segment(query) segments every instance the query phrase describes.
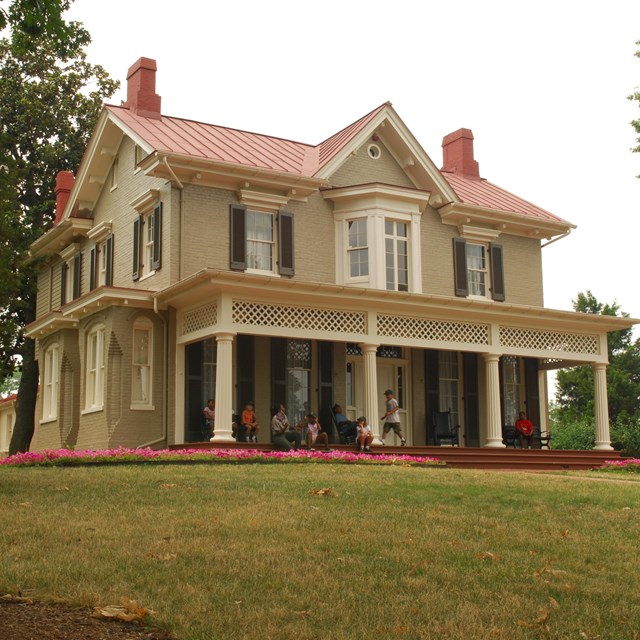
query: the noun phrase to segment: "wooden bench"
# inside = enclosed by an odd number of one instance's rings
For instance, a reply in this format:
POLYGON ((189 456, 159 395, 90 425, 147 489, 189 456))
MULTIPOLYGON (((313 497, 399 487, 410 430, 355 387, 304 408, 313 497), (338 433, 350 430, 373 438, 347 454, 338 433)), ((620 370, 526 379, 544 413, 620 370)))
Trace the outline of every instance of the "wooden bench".
MULTIPOLYGON (((539 426, 534 426, 533 437, 533 442, 532 449, 549 449, 549 443, 551 439, 551 435, 547 432, 541 433, 539 426)), ((503 443, 508 447, 519 448, 519 441, 517 433, 514 426, 503 426, 503 443)))

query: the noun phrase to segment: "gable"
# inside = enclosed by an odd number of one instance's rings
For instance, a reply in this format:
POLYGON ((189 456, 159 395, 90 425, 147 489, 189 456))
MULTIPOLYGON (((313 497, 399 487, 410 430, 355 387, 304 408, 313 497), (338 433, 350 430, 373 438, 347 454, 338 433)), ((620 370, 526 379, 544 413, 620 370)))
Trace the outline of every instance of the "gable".
POLYGON ((352 154, 347 159, 328 179, 332 186, 338 187, 375 182, 412 188, 416 187, 412 181, 395 159, 386 146, 379 140, 373 143, 379 151, 379 155, 376 159, 370 156, 369 149, 372 142, 368 140, 352 154))

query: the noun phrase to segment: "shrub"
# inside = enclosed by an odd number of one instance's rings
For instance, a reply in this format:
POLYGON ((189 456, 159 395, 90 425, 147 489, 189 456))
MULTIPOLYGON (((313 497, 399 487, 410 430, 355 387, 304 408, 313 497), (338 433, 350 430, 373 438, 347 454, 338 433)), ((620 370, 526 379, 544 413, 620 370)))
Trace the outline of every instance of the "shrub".
POLYGON ((620 418, 616 424, 611 426, 611 436, 612 446, 617 450, 622 451, 625 455, 637 458, 640 457, 640 420, 631 418, 620 418))
POLYGON ((551 431, 552 435, 550 442, 550 448, 564 450, 591 450, 595 445, 595 427, 593 418, 584 418, 577 420, 569 420, 562 422, 556 419, 552 419, 551 431))

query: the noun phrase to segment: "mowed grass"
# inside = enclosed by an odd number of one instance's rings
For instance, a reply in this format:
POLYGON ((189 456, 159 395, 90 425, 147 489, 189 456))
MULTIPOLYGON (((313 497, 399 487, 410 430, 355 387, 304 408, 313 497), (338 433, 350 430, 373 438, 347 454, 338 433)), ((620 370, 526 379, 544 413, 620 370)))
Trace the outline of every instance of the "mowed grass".
POLYGON ((571 639, 640 639, 640 483, 610 478, 600 482, 583 476, 503 473, 430 468, 282 464, 278 465, 215 465, 0 469, 0 591, 87 605, 117 604, 125 596, 156 612, 155 620, 184 640, 228 638, 324 638, 571 639))

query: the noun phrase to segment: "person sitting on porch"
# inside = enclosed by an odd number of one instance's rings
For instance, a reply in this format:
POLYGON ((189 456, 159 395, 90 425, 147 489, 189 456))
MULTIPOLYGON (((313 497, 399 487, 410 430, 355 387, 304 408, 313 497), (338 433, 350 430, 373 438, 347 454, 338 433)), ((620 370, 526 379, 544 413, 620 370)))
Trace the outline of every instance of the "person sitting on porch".
POLYGON ((370 452, 370 446, 373 440, 373 436, 372 431, 367 422, 366 417, 362 416, 357 419, 357 424, 358 434, 357 441, 360 451, 370 452))
POLYGON ((260 426, 254 410, 254 403, 251 401, 246 404, 241 416, 240 422, 243 428, 246 442, 253 442, 257 443, 257 436, 260 426))
POLYGON ((281 403, 275 411, 271 422, 271 438, 275 448, 281 450, 288 451, 293 447, 296 451, 301 443, 301 431, 292 429, 285 412, 287 408, 281 403))
POLYGON ((205 441, 210 439, 214 434, 215 412, 215 399, 209 399, 207 404, 204 408, 202 412, 203 416, 203 425, 202 434, 205 441))
POLYGON ((342 406, 336 403, 332 408, 337 429, 340 437, 348 441, 349 437, 356 438, 357 434, 357 430, 356 423, 348 419, 344 413, 342 406))
POLYGON ((314 450, 314 446, 317 441, 321 442, 324 446, 325 451, 329 451, 329 444, 328 435, 322 428, 316 416, 311 413, 304 417, 303 417, 297 426, 297 429, 302 433, 305 427, 307 428, 306 436, 307 448, 310 450, 314 450))
POLYGON ((531 422, 526 417, 526 412, 520 411, 518 420, 515 423, 515 430, 522 449, 528 448, 532 448, 534 438, 533 434, 534 428, 531 422), (527 446, 524 445, 526 441, 527 446))

